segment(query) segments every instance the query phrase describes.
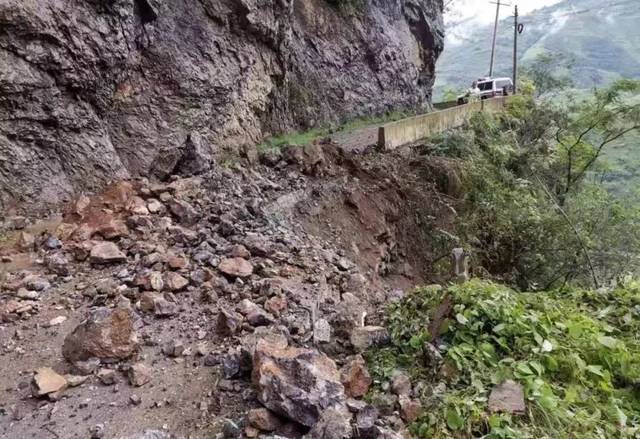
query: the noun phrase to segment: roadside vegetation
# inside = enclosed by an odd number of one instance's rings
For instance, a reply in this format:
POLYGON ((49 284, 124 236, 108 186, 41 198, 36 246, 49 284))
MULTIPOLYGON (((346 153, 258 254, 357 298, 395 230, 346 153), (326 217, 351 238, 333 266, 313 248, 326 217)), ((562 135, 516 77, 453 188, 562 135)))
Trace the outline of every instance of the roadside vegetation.
POLYGON ((409 373, 424 409, 423 416, 411 425, 412 433, 421 438, 456 438, 477 437, 500 438, 590 438, 637 437, 640 431, 640 342, 637 337, 640 326, 640 284, 631 280, 612 290, 597 292, 577 288, 533 294, 517 292, 505 286, 487 281, 475 280, 447 289, 453 303, 451 317, 447 319, 440 334, 429 334, 427 330, 434 310, 442 303, 443 293, 437 288, 420 288, 401 302, 389 308, 386 323, 392 338, 391 346, 369 352, 368 359, 377 387, 369 397, 373 401, 383 397, 382 385, 399 369, 409 373), (491 389, 508 379, 522 384, 527 408, 523 414, 492 413, 487 409, 491 389), (442 354, 442 360, 431 357, 428 345, 432 340, 442 354))
POLYGON ((391 122, 416 115, 416 112, 406 111, 394 111, 378 116, 365 117, 352 120, 337 127, 325 127, 304 131, 297 131, 286 133, 268 138, 257 147, 259 152, 271 149, 279 149, 287 145, 305 146, 334 134, 344 134, 348 133, 377 124, 382 124, 391 122))
POLYGON ((640 129, 639 81, 623 80, 589 94, 561 99, 536 99, 536 87, 563 83, 547 77, 543 65, 534 78, 521 84, 522 95, 513 98, 504 114, 476 114, 467 125, 429 140, 420 151, 424 158, 440 157, 456 164, 461 182, 456 207, 458 223, 452 246, 463 246, 471 256, 472 280, 462 284, 419 288, 387 309, 385 324, 391 335, 391 345, 369 351, 366 356, 377 385, 368 397, 375 405, 389 397, 389 383, 399 370, 412 377, 413 396, 421 401, 424 413, 409 428, 418 438, 640 438, 640 272, 640 190, 612 191, 606 179, 612 167, 605 159, 612 147, 637 136, 640 129), (497 386, 512 381, 524 394, 524 411, 492 410, 489 397, 497 386))

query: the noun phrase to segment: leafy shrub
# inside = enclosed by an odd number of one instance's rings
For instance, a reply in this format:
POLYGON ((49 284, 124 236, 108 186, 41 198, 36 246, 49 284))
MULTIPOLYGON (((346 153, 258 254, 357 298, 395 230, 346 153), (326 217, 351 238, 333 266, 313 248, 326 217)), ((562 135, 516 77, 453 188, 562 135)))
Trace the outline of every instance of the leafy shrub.
POLYGON ((392 338, 392 346, 369 352, 367 358, 378 385, 388 380, 394 370, 401 367, 410 373, 415 389, 419 389, 425 415, 410 427, 414 434, 424 438, 459 438, 463 437, 524 438, 577 437, 582 438, 631 437, 640 433, 640 345, 637 335, 640 325, 640 284, 629 282, 624 287, 607 292, 576 290, 570 292, 520 293, 498 284, 481 281, 472 281, 449 289, 454 304, 452 315, 445 326, 445 331, 437 341, 443 353, 444 363, 438 369, 426 361, 425 341, 430 339, 427 329, 430 314, 442 300, 442 292, 434 288, 420 288, 401 302, 390 307, 386 323, 392 338), (492 387, 510 378, 524 387, 527 410, 522 416, 489 413, 487 403, 492 387))
MULTIPOLYGON (((423 147, 423 154, 449 157, 458 160, 463 189, 457 208, 459 214, 458 233, 466 247, 471 248, 477 273, 485 273, 524 290, 546 290, 572 283, 585 286, 597 286, 615 282, 627 273, 640 273, 640 197, 632 193, 625 200, 606 190, 601 179, 593 178, 603 167, 594 155, 598 153, 591 143, 570 141, 582 129, 583 119, 599 121, 602 112, 594 111, 591 104, 577 104, 576 122, 565 114, 569 110, 544 102, 537 102, 530 95, 515 96, 510 102, 506 112, 496 115, 477 113, 462 129, 449 132, 434 138, 423 147)), ((620 90, 633 89, 633 85, 622 81, 611 88, 608 93, 598 91, 597 105, 617 101, 620 90)), ((606 137, 614 136, 634 125, 622 122, 607 123, 606 137)), ((619 111, 632 115, 636 109, 626 104, 616 104, 619 111)))

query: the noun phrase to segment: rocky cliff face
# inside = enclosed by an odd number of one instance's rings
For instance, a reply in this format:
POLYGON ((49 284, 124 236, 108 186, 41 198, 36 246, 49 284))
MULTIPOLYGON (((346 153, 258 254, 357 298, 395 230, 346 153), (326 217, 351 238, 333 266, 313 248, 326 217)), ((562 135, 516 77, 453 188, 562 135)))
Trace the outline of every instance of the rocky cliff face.
POLYGON ((149 174, 161 177, 174 170, 185 156, 211 157, 254 145, 266 135, 295 128, 306 128, 390 109, 428 106, 434 78, 434 66, 443 44, 442 0, 367 0, 359 12, 346 12, 323 0, 0 0, 0 208, 22 201, 58 202, 77 192, 98 187, 110 179, 149 174))

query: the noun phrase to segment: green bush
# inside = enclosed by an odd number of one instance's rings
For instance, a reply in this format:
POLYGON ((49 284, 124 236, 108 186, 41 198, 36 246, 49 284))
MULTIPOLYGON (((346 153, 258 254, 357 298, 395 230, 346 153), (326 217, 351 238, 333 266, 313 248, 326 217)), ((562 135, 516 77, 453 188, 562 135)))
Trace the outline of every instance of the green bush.
MULTIPOLYGON (((425 145, 422 152, 426 155, 444 156, 458 160, 463 189, 457 208, 459 214, 457 234, 471 251, 476 274, 488 273, 493 277, 524 290, 545 290, 569 284, 597 286, 615 282, 627 273, 640 273, 640 197, 631 191, 625 200, 608 191, 597 176, 604 167, 597 158, 593 142, 570 142, 568 132, 580 132, 583 118, 597 118, 592 106, 578 103, 575 115, 567 117, 566 108, 535 100, 530 96, 516 96, 510 102, 506 111, 497 115, 478 113, 463 128, 438 136, 425 145)), ((623 122, 607 123, 605 137, 625 129, 623 122)), ((633 110, 623 104, 619 109, 633 116, 633 110)))
POLYGON ((372 392, 371 399, 396 368, 403 369, 409 373, 425 407, 424 416, 411 426, 412 432, 420 438, 451 438, 474 437, 505 438, 571 438, 635 437, 640 431, 640 345, 637 335, 640 328, 640 283, 627 282, 624 287, 606 292, 572 290, 568 292, 520 293, 498 284, 481 281, 473 281, 449 289, 454 308, 437 343, 442 349, 445 364, 439 368, 426 361, 425 341, 430 339, 427 329, 431 313, 442 302, 443 292, 433 288, 421 288, 388 310, 386 323, 392 338, 391 346, 369 352, 367 358, 378 388, 372 392), (487 405, 491 388, 510 378, 524 387, 527 411, 522 415, 489 413, 487 405))

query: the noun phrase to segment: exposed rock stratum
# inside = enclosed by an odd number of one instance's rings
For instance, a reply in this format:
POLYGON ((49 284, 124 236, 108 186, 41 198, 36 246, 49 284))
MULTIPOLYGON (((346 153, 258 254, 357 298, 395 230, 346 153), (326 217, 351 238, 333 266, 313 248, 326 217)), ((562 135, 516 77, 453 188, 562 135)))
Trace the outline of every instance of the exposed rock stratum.
POLYGON ((209 166, 205 161, 226 153, 252 147, 266 135, 294 128, 306 128, 393 109, 429 106, 435 63, 443 45, 442 0, 367 0, 359 11, 341 9, 324 0, 54 0, 0 0, 0 208, 19 202, 58 202, 82 190, 96 189, 109 180, 140 175, 165 177, 173 171, 191 172, 209 166))

